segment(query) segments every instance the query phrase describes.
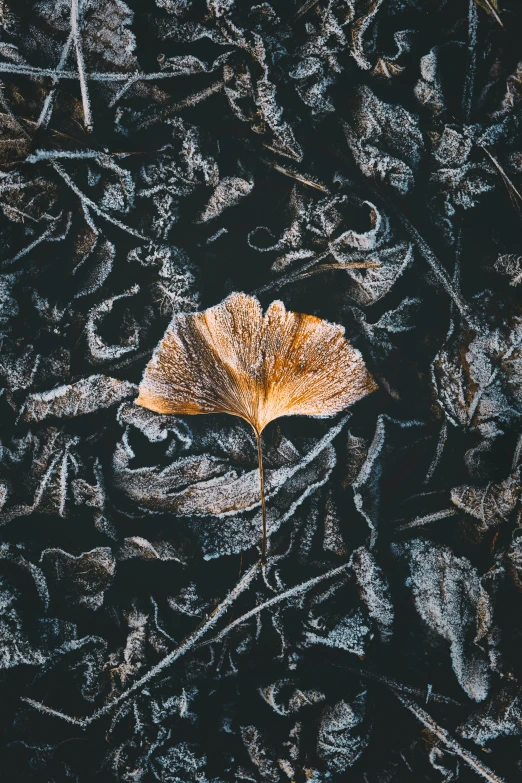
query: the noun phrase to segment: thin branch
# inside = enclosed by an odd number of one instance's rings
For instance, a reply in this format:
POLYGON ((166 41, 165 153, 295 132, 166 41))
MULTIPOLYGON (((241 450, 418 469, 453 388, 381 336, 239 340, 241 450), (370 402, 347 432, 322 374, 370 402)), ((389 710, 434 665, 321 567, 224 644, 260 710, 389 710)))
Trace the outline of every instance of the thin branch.
POLYGON ((292 22, 296 21, 304 15, 316 5, 317 5, 318 0, 307 0, 298 10, 294 15, 291 20, 292 22))
POLYGON ((144 129, 164 120, 173 114, 196 105, 215 94, 219 93, 224 88, 224 84, 221 80, 213 83, 207 87, 200 91, 192 94, 176 104, 170 106, 158 115, 155 115, 139 125, 140 129, 144 129))
POLYGON ((300 269, 274 280, 257 289, 254 293, 259 294, 275 289, 277 290, 283 286, 325 271, 331 271, 355 268, 368 269, 381 267, 381 265, 375 262, 353 262, 329 264, 322 264, 318 266, 313 265, 330 255, 330 248, 328 250, 312 258, 300 267, 300 269))
POLYGON ((461 707, 461 703, 450 697, 439 694, 430 690, 430 686, 424 691, 418 688, 406 685, 384 675, 380 675, 365 669, 360 669, 356 667, 347 666, 335 664, 340 668, 350 671, 364 678, 370 679, 388 686, 389 688, 396 689, 402 692, 410 695, 414 695, 427 701, 430 700, 439 703, 449 704, 461 707))
POLYGON ((494 156, 489 152, 487 148, 483 146, 482 149, 489 158, 501 175, 504 182, 509 192, 513 194, 518 198, 519 202, 522 202, 522 196, 512 181, 508 176, 504 170, 494 156))
POLYGON ((89 207, 97 214, 133 236, 143 240, 148 241, 147 237, 118 220, 102 210, 78 188, 74 182, 65 171, 61 165, 52 160, 50 162, 53 167, 69 186, 73 191, 81 200, 83 205, 89 207))
MULTIPOLYGON (((492 0, 483 0, 483 1, 489 10, 489 11, 499 24, 502 28, 504 26, 502 21, 496 9, 491 1, 492 0)), ((477 3, 477 0, 475 0, 475 3, 477 3)))
POLYGON ((321 192, 329 193, 328 187, 310 177, 301 174, 278 164, 273 161, 262 159, 262 162, 266 165, 272 168, 278 172, 303 184, 321 192))
POLYGON ((61 213, 35 240, 25 247, 14 256, 11 258, 3 262, 2 266, 8 266, 14 263, 32 251, 36 247, 43 242, 49 239, 50 236, 54 230, 58 221, 61 217, 61 213))
POLYGON ((428 485, 440 461, 446 443, 448 430, 447 421, 445 419, 441 428, 434 456, 430 465, 423 483, 428 485))
POLYGON ((462 100, 463 114, 465 122, 469 123, 471 114, 475 84, 475 79, 477 60, 477 43, 478 21, 478 12, 476 0, 469 0, 468 21, 468 54, 469 58, 462 100))
POLYGON ((351 559, 350 561, 325 573, 297 585, 275 596, 262 604, 255 607, 235 620, 223 629, 215 636, 198 646, 206 646, 218 642, 236 627, 262 612, 264 610, 281 602, 305 592, 312 588, 323 581, 331 578, 341 573, 351 567, 351 559))
POLYGON ((454 516, 458 513, 456 509, 452 508, 448 508, 440 511, 418 517, 407 523, 401 525, 396 528, 397 531, 404 531, 431 523, 436 521, 454 516))
POLYGON ((108 714, 116 707, 127 699, 141 690, 159 674, 194 647, 199 640, 208 630, 212 628, 239 596, 248 588, 259 572, 260 566, 259 561, 251 568, 245 574, 228 595, 193 632, 186 637, 183 642, 120 695, 97 710, 90 716, 83 718, 75 717, 49 707, 32 699, 21 697, 23 701, 43 713, 57 717, 73 725, 86 727, 108 714))
POLYGON ((406 230, 418 247, 425 260, 444 289, 452 299, 464 320, 472 327, 476 327, 477 323, 475 318, 459 290, 449 276, 446 270, 417 230, 400 210, 390 204, 390 208, 403 224, 406 230))
POLYGON ((448 732, 436 723, 427 712, 408 698, 400 694, 393 686, 391 689, 394 694, 405 707, 433 734, 442 742, 449 751, 458 756, 467 764, 479 775, 491 783, 506 783, 503 779, 498 776, 475 756, 464 748, 454 739, 450 736, 448 732))
MULTIPOLYGON (((94 71, 85 73, 85 79, 88 81, 107 82, 128 82, 130 78, 137 81, 153 81, 187 76, 186 72, 167 71, 146 73, 142 73, 137 71, 132 74, 128 72, 98 72, 94 71)), ((39 77, 55 78, 59 81, 64 80, 76 80, 80 78, 79 72, 74 70, 63 70, 47 68, 41 68, 28 65, 23 65, 12 63, 0 62, 0 72, 39 77)))
POLYGON ((79 26, 79 0, 71 0, 71 30, 73 37, 76 53, 78 69, 84 116, 84 121, 85 127, 88 132, 92 132, 93 128, 93 122, 86 77, 86 72, 79 26))
MULTIPOLYGON (((54 76, 52 80, 53 85, 49 91, 45 99, 40 115, 36 124, 36 129, 42 128, 46 128, 52 115, 52 111, 57 91, 57 86, 59 82, 58 76, 54 76)), ((60 59, 57 66, 57 71, 62 71, 67 60, 73 40, 72 29, 62 51, 60 59)))

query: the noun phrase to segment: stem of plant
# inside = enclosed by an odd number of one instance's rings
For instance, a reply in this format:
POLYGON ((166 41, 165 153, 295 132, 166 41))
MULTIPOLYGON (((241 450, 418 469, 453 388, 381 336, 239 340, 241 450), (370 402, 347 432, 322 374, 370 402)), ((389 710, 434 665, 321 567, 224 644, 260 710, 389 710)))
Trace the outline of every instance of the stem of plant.
POLYGON ((255 429, 258 453, 258 460, 260 483, 260 490, 262 514, 262 539, 261 562, 262 566, 266 564, 267 545, 266 509, 264 486, 264 477, 263 464, 262 449, 261 434, 255 429))

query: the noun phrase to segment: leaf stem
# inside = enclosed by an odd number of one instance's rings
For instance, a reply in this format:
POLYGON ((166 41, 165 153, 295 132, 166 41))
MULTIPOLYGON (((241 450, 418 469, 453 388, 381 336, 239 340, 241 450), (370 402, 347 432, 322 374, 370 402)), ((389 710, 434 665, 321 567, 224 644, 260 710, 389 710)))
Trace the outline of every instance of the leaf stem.
POLYGON ((262 539, 261 562, 262 566, 266 564, 267 546, 266 508, 265 498, 262 448, 261 433, 255 429, 256 441, 257 441, 258 461, 260 484, 260 490, 262 514, 262 539))

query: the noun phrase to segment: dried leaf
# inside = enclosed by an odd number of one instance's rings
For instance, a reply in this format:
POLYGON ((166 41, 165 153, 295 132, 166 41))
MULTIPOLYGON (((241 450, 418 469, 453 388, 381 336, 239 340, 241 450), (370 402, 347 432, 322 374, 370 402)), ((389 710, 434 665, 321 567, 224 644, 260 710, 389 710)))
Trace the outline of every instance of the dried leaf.
POLYGON ((244 294, 233 294, 221 304, 202 313, 175 316, 145 371, 137 403, 159 413, 188 414, 225 412, 247 420, 258 434, 269 422, 281 416, 292 415, 327 416, 339 412, 376 388, 359 352, 345 340, 342 328, 312 316, 287 312, 281 302, 273 302, 264 317, 258 301, 244 294))
POLYGON ((48 569, 53 574, 52 587, 60 596, 64 600, 73 605, 86 607, 95 610, 102 606, 105 592, 112 581, 115 571, 115 561, 111 549, 107 547, 98 547, 88 552, 84 552, 77 556, 68 553, 60 549, 45 549, 42 553, 41 560, 43 567, 48 569))

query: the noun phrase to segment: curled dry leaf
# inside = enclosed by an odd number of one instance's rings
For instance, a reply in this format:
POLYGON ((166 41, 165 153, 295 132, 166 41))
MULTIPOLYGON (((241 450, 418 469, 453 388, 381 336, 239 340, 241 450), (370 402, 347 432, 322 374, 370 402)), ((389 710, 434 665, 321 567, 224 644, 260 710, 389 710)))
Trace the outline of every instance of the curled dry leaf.
POLYGON ((264 506, 264 485, 260 435, 269 422, 286 415, 329 416, 341 411, 374 390, 376 386, 360 354, 344 337, 344 329, 313 316, 286 311, 282 301, 273 301, 264 316, 258 299, 241 293, 233 293, 223 303, 199 313, 176 315, 146 368, 139 390, 137 404, 162 414, 187 414, 226 413, 241 417, 253 427, 257 438, 263 514, 263 536, 262 559, 266 554, 266 514, 264 506))

